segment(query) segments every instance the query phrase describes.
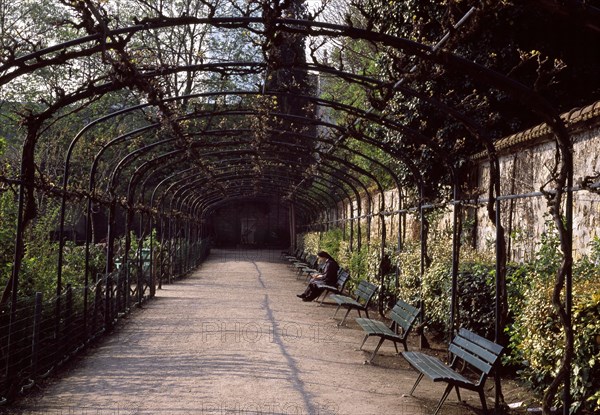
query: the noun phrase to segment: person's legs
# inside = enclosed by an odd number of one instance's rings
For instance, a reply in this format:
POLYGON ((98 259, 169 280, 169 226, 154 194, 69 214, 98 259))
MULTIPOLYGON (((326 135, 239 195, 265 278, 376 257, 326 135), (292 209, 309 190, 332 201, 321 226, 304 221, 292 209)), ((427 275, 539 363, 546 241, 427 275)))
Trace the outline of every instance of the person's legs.
POLYGON ((305 290, 302 294, 297 294, 297 297, 304 299, 308 296, 311 295, 311 284, 308 284, 307 288, 305 290))
POLYGON ((324 289, 318 286, 318 285, 314 283, 310 283, 307 288, 307 289, 303 298, 303 301, 312 301, 319 297, 323 290, 324 289))

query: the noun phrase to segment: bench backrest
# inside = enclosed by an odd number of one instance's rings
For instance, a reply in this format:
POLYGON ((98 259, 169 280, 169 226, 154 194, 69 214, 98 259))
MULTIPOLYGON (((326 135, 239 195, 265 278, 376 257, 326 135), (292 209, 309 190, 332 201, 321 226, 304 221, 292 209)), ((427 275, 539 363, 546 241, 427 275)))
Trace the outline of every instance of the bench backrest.
POLYGON ((337 283, 336 284, 339 291, 339 293, 343 291, 345 286, 349 279, 349 272, 345 271, 340 268, 339 272, 338 273, 337 283))
MULTIPOLYGON (((294 260, 300 259, 299 258, 303 251, 302 252, 302 248, 297 248, 293 254, 292 256, 295 258, 294 260)), ((292 261, 291 257, 289 260, 292 261)))
POLYGON ((393 322, 393 328, 397 326, 401 327, 404 332, 408 334, 408 333, 412 328, 414 322, 420 314, 420 309, 413 306, 400 299, 399 299, 394 306, 390 312, 389 316, 393 322))
POLYGON ((312 254, 307 256, 306 262, 309 266, 311 268, 316 268, 318 263, 318 259, 316 255, 315 255, 312 254))
POLYGON ((357 301, 362 302, 365 307, 367 307, 373 296, 374 296, 378 289, 376 285, 365 280, 361 280, 354 292, 355 298, 357 301))
POLYGON ((449 350, 455 357, 452 364, 454 365, 456 358, 460 358, 481 372, 480 383, 484 381, 495 365, 503 351, 503 347, 472 332, 466 329, 461 328, 450 344, 449 350))

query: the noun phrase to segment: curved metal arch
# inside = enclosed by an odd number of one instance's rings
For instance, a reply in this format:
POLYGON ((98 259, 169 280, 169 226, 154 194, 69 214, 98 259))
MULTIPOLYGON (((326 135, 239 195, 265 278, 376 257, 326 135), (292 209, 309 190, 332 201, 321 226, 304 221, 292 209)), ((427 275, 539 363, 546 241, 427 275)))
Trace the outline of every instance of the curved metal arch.
MULTIPOLYGON (((392 178, 394 178, 396 177, 392 174, 394 173, 391 174, 392 178)), ((226 145, 230 145, 230 143, 225 143, 226 145)), ((360 153, 355 151, 355 153, 360 154, 360 153)), ((392 172, 388 170, 390 173, 392 172)), ((214 144, 213 142, 212 144, 214 144)))
POLYGON ((222 153, 215 153, 221 155, 224 153, 220 152, 222 153))
MULTIPOLYGON (((302 210, 309 212, 313 211, 316 209, 325 209, 328 205, 323 202, 322 198, 317 198, 308 194, 304 194, 300 197, 304 202, 298 207, 302 210), (304 205, 308 205, 306 209, 304 207, 304 205)), ((206 204, 207 197, 210 197, 217 201, 226 201, 230 198, 224 198, 214 195, 208 194, 199 195, 198 208, 202 210, 201 220, 204 215, 205 209, 202 208, 202 204, 206 204)), ((179 190, 183 189, 191 193, 198 193, 191 189, 186 189, 191 186, 195 186, 196 182, 206 180, 202 177, 187 183, 183 183, 181 188, 179 190)), ((247 198, 255 198, 258 196, 254 194, 240 194, 236 196, 238 199, 247 198)), ((164 196, 173 189, 171 188, 164 192, 164 196)), ((262 196, 273 196, 270 192, 262 196)), ((323 192, 324 197, 328 195, 323 192)), ((277 190, 277 186, 272 189, 277 190)), ((172 199, 176 196, 173 194, 172 199)), ((230 186, 230 190, 234 188, 230 186)))
MULTIPOLYGON (((137 106, 130 109, 126 109, 119 111, 119 115, 120 114, 124 113, 130 110, 138 109, 142 106, 137 106)), ((386 151, 385 149, 380 146, 377 147, 384 149, 382 150, 386 151)), ((187 118, 190 116, 185 116, 181 118, 187 118)), ((204 95, 212 95, 210 94, 201 94, 204 95)), ((114 116, 116 114, 114 114, 110 116, 114 116)), ((180 99, 183 97, 179 97, 180 99)), ((372 145, 376 145, 378 144, 374 144, 372 145)), ((104 118, 106 118, 105 116, 104 118)), ((156 124, 155 125, 156 127, 156 124)))
MULTIPOLYGON (((392 156, 400 159, 418 179, 420 176, 416 174, 418 171, 413 161, 390 146, 384 146, 384 144, 356 131, 349 134, 345 127, 335 124, 310 118, 283 113, 271 112, 271 115, 275 115, 283 119, 289 119, 299 121, 305 121, 310 124, 320 127, 326 127, 338 131, 341 136, 350 135, 360 141, 374 146, 391 155, 392 156)), ((242 110, 234 110, 233 112, 238 115, 243 114, 253 115, 254 111, 242 110)), ((426 137, 415 131, 416 135, 429 141, 426 137)), ((285 134, 300 134, 293 131, 285 131, 285 134)), ((311 138, 309 135, 302 135, 302 137, 311 138)))
MULTIPOLYGON (((245 150, 247 149, 242 150, 236 149, 238 150, 231 150, 224 152, 222 151, 213 153, 215 155, 219 155, 221 158, 225 154, 235 154, 240 155, 246 153, 253 153, 253 150, 245 150)), ((262 160, 270 159, 272 161, 289 164, 292 161, 272 157, 268 158, 262 157, 262 160)), ((182 152, 186 150, 177 150, 169 153, 171 155, 172 155, 178 152, 182 152)), ((236 145, 237 143, 224 142, 223 145, 236 145)), ((203 155, 210 155, 211 153, 203 153, 203 155)), ((160 156, 158 159, 159 160, 165 157, 164 156, 160 156)), ((212 147, 212 145, 207 145, 208 147, 212 147)), ((227 164, 232 165, 232 162, 227 164)), ((201 146, 203 143, 198 144, 201 146)), ((151 162, 145 162, 146 164, 151 162)), ((274 166, 270 167, 273 168, 274 166)))
MULTIPOLYGON (((244 144, 250 144, 245 142, 223 142, 221 143, 209 143, 205 145, 208 147, 213 147, 222 145, 225 146, 234 146, 244 144)), ((380 165, 386 169, 391 175, 394 180, 396 180, 396 178, 390 170, 386 168, 382 163, 376 162, 380 165)), ((315 138, 310 136, 305 135, 302 137, 309 138, 315 140, 315 138)), ((163 144, 165 142, 171 141, 171 139, 163 140, 163 144)), ((282 162, 287 162, 290 160, 279 160, 282 162)), ((354 151, 355 154, 361 154, 360 152, 354 151)), ((202 147, 204 143, 200 143, 198 145, 202 147)), ((204 155, 208 155, 210 153, 203 153, 204 155)), ((289 134, 287 131, 283 131, 284 133, 289 134)), ((178 151, 178 150, 171 152, 174 153, 178 151)), ((139 151, 143 149, 139 149, 135 151, 139 151)), ((239 133, 239 130, 234 132, 239 133)), ((218 133, 222 133, 221 131, 218 133)), ((376 160, 370 159, 374 161, 376 160)), ((183 151, 185 150, 180 150, 183 151)))
MULTIPOLYGON (((285 24, 287 22, 296 22, 294 27, 297 28, 297 24, 304 25, 310 29, 313 25, 320 27, 326 28, 329 30, 334 28, 342 33, 346 32, 344 26, 338 25, 334 25, 330 24, 324 25, 317 23, 313 22, 309 22, 308 25, 304 22, 290 19, 281 19, 281 23, 285 24)), ((421 55, 423 52, 428 50, 428 47, 421 45, 416 42, 412 42, 402 39, 402 49, 408 48, 409 50, 417 55, 421 55), (419 53, 414 52, 419 50, 419 53)), ((364 38, 370 39, 373 35, 373 32, 365 31, 361 29, 351 28, 351 30, 346 35, 354 38, 358 33, 362 33, 364 38)), ((391 40, 396 39, 396 43, 400 42, 400 38, 396 38, 388 35, 376 34, 376 38, 384 43, 383 40, 386 40, 388 44, 391 40)), ((120 30, 113 33, 109 33, 108 35, 119 34, 116 32, 123 33, 127 32, 127 29, 123 29, 123 32, 120 32, 121 28, 120 30)), ((42 50, 36 53, 38 57, 44 54, 42 50)), ((59 50, 61 48, 53 47, 49 51, 59 50)), ((140 30, 144 29, 139 27, 136 29, 132 28, 133 31, 140 30)), ((261 19, 258 18, 253 21, 257 22, 261 19)), ((344 35, 339 33, 335 36, 342 36, 344 35)), ((178 24, 186 24, 180 22, 178 24)), ((236 21, 240 21, 237 18, 236 21)), ((287 28, 284 25, 283 28, 287 28)), ((392 44, 395 42, 391 42, 392 44)))
MULTIPOLYGON (((172 155, 178 152, 182 152, 185 150, 176 150, 167 154, 172 155)), ((275 161, 279 161, 289 163, 289 160, 283 160, 275 159, 275 161)), ((225 144, 231 145, 235 145, 237 143, 232 143, 226 142, 225 144)), ((137 175, 138 170, 142 169, 142 166, 135 171, 137 172, 133 175, 137 175)), ((148 161, 144 163, 144 165, 148 164, 152 161, 148 161)), ((159 156, 159 159, 161 159, 165 157, 164 154, 163 156, 159 156)), ((355 191, 355 194, 359 197, 360 197, 357 191, 355 191)), ((210 146, 208 143, 207 146, 210 146)), ((350 196, 348 195, 347 195, 348 197, 350 196)), ((210 143, 213 144, 215 143, 210 143)), ((133 181, 133 176, 132 179, 133 181)))
MULTIPOLYGON (((163 196, 161 196, 161 198, 170 191, 173 185, 175 185, 176 184, 172 184, 172 186, 168 187, 170 188, 166 190, 163 194, 163 196)), ((208 178, 204 176, 203 175, 202 180, 208 181, 206 180, 209 180, 209 178, 208 178)), ((178 182, 184 181, 186 179, 180 179, 178 182)), ((231 176, 234 177, 235 177, 235 175, 231 176)))
MULTIPOLYGON (((151 127, 153 126, 149 126, 145 127, 145 129, 153 128, 151 127)), ((125 110, 121 111, 121 113, 123 113, 127 111, 128 110, 125 110)), ((156 145, 157 145, 159 144, 155 144, 151 145, 152 147, 156 145)), ((155 123, 154 126, 157 126, 155 123)), ((393 174, 392 177, 394 177, 393 174)), ((172 140, 167 140, 170 141, 172 140)), ((112 176, 115 177, 117 176, 112 176)), ((131 157, 133 157, 132 155, 131 157)), ((113 179, 112 181, 114 181, 113 179)))
MULTIPOLYGON (((238 154, 238 155, 249 151, 247 150, 231 150, 233 151, 223 152, 218 153, 221 154, 227 154, 231 153, 234 154, 238 154)), ((288 160, 283 160, 276 158, 269 157, 265 158, 263 156, 263 159, 269 160, 273 160, 279 162, 291 163, 293 164, 295 162, 288 160)), ((355 180, 360 183, 360 181, 350 175, 347 176, 355 180)), ((348 173, 340 169, 337 169, 337 171, 346 174, 348 173)), ((366 187, 361 183, 361 184, 366 192, 368 193, 368 191, 366 187)), ((349 183, 346 179, 344 182, 348 184, 349 183)), ((237 160, 239 159, 234 159, 237 160)))
MULTIPOLYGON (((335 199, 329 194, 325 192, 322 192, 323 197, 327 198, 331 198, 334 204, 336 203, 335 199)), ((236 173, 234 174, 224 174, 223 176, 227 178, 232 177, 240 177, 240 173, 236 173)), ((185 183, 181 186, 185 187, 194 186, 197 184, 195 182, 191 182, 189 183, 185 183)), ((278 176, 269 177, 271 180, 276 179, 280 180, 280 178, 283 183, 287 183, 287 181, 285 181, 278 176)), ((249 174, 245 177, 250 178, 255 178, 255 176, 250 174, 249 174)), ((202 177, 197 180, 202 180, 206 181, 206 177, 202 177)), ((211 192, 205 194, 208 196, 215 192, 209 193, 211 192)), ((248 196, 253 196, 253 194, 248 194, 248 196)), ((186 179, 182 179, 179 181, 183 181, 186 179)), ((228 190, 232 189, 228 186, 228 190)), ((280 190, 279 186, 277 189, 280 190)), ((323 205, 323 207, 325 206, 327 205, 323 205)), ((166 191, 165 194, 167 193, 166 191)))
MULTIPOLYGON (((227 188, 229 192, 233 193, 233 189, 247 189, 247 184, 238 184, 234 186, 229 185, 227 188)), ((217 197, 213 191, 207 191, 204 196, 204 201, 213 199, 217 197)), ((331 199, 332 203, 335 203, 335 199, 330 195, 325 192, 320 192, 322 197, 317 200, 327 199, 331 199)), ((241 193, 240 196, 254 197, 258 196, 256 192, 249 193, 241 193)), ((316 200, 318 199, 310 197, 310 194, 307 193, 302 196, 316 200)), ((281 188, 275 185, 271 190, 278 190, 281 188)), ((323 208, 329 205, 328 204, 323 203, 319 205, 323 208)), ((272 176, 269 180, 275 180, 277 176, 272 176)), ((271 193, 267 193, 263 196, 271 196, 271 193)), ((252 178, 254 177, 248 174, 247 178, 252 178)), ((207 206, 208 202, 202 204, 207 206)), ((240 177, 238 175, 230 177, 240 177)), ((269 183, 263 183, 264 186, 269 183)), ((228 198, 221 198, 216 200, 224 199, 228 198)), ((243 178, 243 174, 241 177, 243 178)))
MULTIPOLYGON (((352 107, 347 105, 340 105, 337 110, 359 117, 366 120, 373 121, 390 129, 395 130, 414 138, 420 144, 426 145, 432 140, 418 131, 380 115, 376 115, 371 112, 362 110, 356 107, 352 107)), ((306 116, 270 111, 269 114, 278 118, 294 120, 307 125, 318 126, 338 130, 340 134, 348 134, 348 127, 343 125, 333 123, 306 116)), ((201 112, 201 116, 230 115, 258 115, 258 113, 254 108, 242 109, 238 108, 232 109, 224 109, 217 111, 201 112)), ((323 103, 329 103, 333 105, 334 101, 326 100, 303 95, 294 95, 296 96, 319 105, 323 103)), ((389 148, 382 146, 383 143, 373 142, 371 143, 384 151, 389 152, 389 148)), ((250 94, 263 96, 268 95, 279 96, 284 94, 268 93, 252 93, 250 94)), ((194 119, 196 114, 188 114, 182 119, 194 119)), ((236 95, 240 94, 239 90, 236 95)), ((245 90, 243 93, 248 94, 245 90)))
MULTIPOLYGON (((394 153, 390 153, 389 150, 382 146, 374 140, 365 141, 365 135, 358 136, 357 132, 353 136, 361 141, 371 144, 385 152, 388 152, 392 156, 399 157, 394 153)), ((283 131, 270 129, 267 131, 277 132, 281 132, 288 135, 293 135, 317 141, 319 140, 318 138, 300 134, 293 131, 283 131)), ((343 133, 342 127, 328 123, 316 121, 310 119, 311 122, 319 126, 326 126, 338 129, 343 133)), ((303 117, 298 117, 287 114, 277 114, 283 118, 298 119, 306 119, 303 117)), ((403 160, 405 160, 410 170, 411 169, 412 163, 402 156, 398 156, 403 160)), ((377 163, 380 165, 390 174, 391 170, 381 163, 377 163)), ((397 176, 392 173, 391 176, 397 185, 398 186, 397 176)), ((237 114, 241 113, 238 111, 233 111, 237 114)), ((238 133, 241 130, 234 130, 238 133)), ((302 148, 298 146, 298 150, 302 148)), ((320 141, 325 142, 324 139, 320 141)), ((251 133, 251 130, 247 131, 251 133)), ((311 150, 315 152, 315 149, 311 150)), ((362 153, 356 152, 358 154, 362 153)))
MULTIPOLYGON (((454 68, 460 68, 464 66, 475 79, 483 78, 489 82, 513 93, 528 98, 532 96, 532 91, 502 75, 482 66, 444 51, 438 51, 432 52, 431 48, 420 43, 393 36, 352 27, 328 23, 293 19, 274 19, 271 23, 277 26, 278 30, 286 32, 317 36, 346 37, 357 39, 366 39, 399 49, 418 57, 444 66, 448 65, 454 68)), ((127 33, 131 34, 142 30, 191 24, 209 24, 224 27, 231 25, 238 27, 245 24, 256 23, 262 23, 262 18, 241 17, 237 18, 219 18, 213 17, 209 19, 193 18, 156 19, 144 25, 140 25, 108 31, 101 36, 114 36, 127 33)), ((542 113, 550 117, 551 125, 559 130, 564 126, 553 108, 535 98, 531 101, 537 104, 536 108, 543 108, 542 113)), ((39 51, 29 56, 16 59, 6 69, 14 66, 18 60, 24 66, 26 61, 35 57, 36 59, 50 52, 59 50, 80 43, 76 40, 62 46, 57 44, 51 48, 39 51)), ((101 39, 97 35, 81 40, 81 43, 101 39)))
MULTIPOLYGON (((305 212, 303 216, 307 219, 314 216, 315 208, 317 208, 322 212, 328 212, 328 208, 332 206, 324 202, 322 198, 314 197, 308 194, 303 194, 298 196, 298 198, 294 204, 301 212, 305 212), (312 205, 313 209, 309 209, 312 205)), ((229 198, 225 199, 210 195, 203 196, 202 205, 197 206, 200 210, 204 204, 207 207, 202 211, 201 218, 203 219, 207 218, 219 206, 227 205, 232 200, 229 198)), ((232 194, 237 200, 251 199, 255 199, 260 195, 250 195, 242 193, 235 193, 239 188, 243 189, 244 187, 240 185, 231 186, 232 194)), ((269 195, 268 193, 264 193, 262 198, 269 195)))

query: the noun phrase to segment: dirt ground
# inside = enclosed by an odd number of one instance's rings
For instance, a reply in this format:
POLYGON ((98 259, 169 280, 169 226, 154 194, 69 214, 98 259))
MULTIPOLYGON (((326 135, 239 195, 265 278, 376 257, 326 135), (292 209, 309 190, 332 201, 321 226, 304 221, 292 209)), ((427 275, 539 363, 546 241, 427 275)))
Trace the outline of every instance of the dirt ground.
MULTIPOLYGON (((234 251, 214 250, 206 262, 191 276, 157 290, 157 297, 119 323, 114 333, 103 339, 40 388, 1 412, 15 414, 90 415, 157 414, 296 414, 324 415, 431 414, 445 386, 423 379, 412 396, 408 395, 417 375, 395 351, 392 342, 385 342, 373 364, 364 364, 377 340, 368 340, 363 351, 358 350, 364 334, 354 320, 356 313, 352 312, 345 327, 336 327, 343 313, 332 319, 336 307, 330 304, 306 303, 295 297, 305 286, 279 258, 279 251, 238 250, 234 251)), ((463 391, 461 404, 452 393, 441 410, 439 415, 482 414, 477 394, 463 391)), ((526 400, 523 390, 511 382, 502 381, 506 402, 515 403, 526 400)), ((494 407, 493 378, 486 384, 489 407, 494 407)), ((431 352, 443 354, 443 346, 433 345, 431 352)), ((417 337, 408 342, 411 349, 417 349, 417 337)))

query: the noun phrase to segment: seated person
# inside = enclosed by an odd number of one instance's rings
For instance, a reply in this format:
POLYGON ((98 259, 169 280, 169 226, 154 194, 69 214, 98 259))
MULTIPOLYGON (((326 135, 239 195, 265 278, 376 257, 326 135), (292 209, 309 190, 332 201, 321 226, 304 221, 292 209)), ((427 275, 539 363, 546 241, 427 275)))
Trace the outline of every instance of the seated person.
POLYGON ((319 297, 324 290, 320 285, 326 285, 335 286, 337 282, 337 277, 339 266, 337 262, 325 251, 319 251, 317 255, 319 262, 324 262, 324 266, 322 272, 314 275, 311 279, 306 289, 302 294, 298 294, 297 296, 306 302, 311 301, 319 297))

